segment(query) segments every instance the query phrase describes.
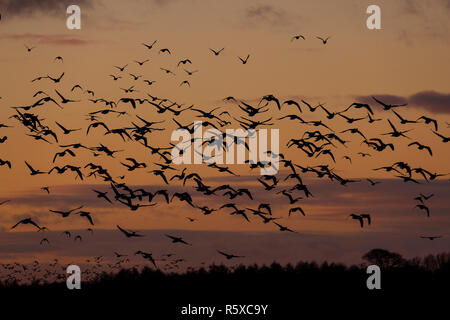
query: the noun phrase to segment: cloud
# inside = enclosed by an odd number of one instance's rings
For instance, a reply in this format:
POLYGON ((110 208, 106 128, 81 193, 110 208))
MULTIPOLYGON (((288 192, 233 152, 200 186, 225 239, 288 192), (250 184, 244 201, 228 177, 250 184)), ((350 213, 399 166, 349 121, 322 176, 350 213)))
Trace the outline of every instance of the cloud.
POLYGON ((256 5, 258 6, 253 6, 246 9, 245 15, 245 19, 248 24, 252 25, 263 24, 267 24, 273 26, 282 26, 289 25, 291 22, 290 16, 287 12, 282 9, 276 8, 271 5, 256 5))
POLYGON ((434 113, 439 113, 450 114, 450 93, 440 93, 435 91, 429 90, 431 91, 421 91, 413 94, 407 97, 385 94, 376 94, 368 96, 360 96, 356 97, 356 101, 360 102, 372 104, 376 104, 372 97, 375 97, 380 100, 389 104, 401 104, 408 103, 409 106, 427 110, 434 113))
POLYGON ((412 104, 416 105, 429 110, 435 113, 450 113, 450 93, 439 93, 435 91, 424 91, 411 95, 407 100, 412 104))
POLYGON ((179 0, 152 0, 150 1, 157 5, 163 7, 161 6, 165 6, 178 1, 179 0))
POLYGON ((21 34, 7 34, 0 36, 0 39, 13 40, 18 40, 31 41, 34 43, 46 44, 61 45, 84 45, 89 43, 89 41, 84 39, 77 38, 69 35, 57 34, 44 35, 40 34, 28 33, 21 34))
MULTIPOLYGON (((0 7, 3 11, 5 15, 10 16, 28 16, 38 14, 45 14, 49 15, 60 14, 66 14, 66 10, 68 6, 72 5, 74 1, 70 0, 4 0, 0 0, 0 7)), ((75 3, 82 8, 91 8, 94 1, 90 0, 79 0, 75 3)))

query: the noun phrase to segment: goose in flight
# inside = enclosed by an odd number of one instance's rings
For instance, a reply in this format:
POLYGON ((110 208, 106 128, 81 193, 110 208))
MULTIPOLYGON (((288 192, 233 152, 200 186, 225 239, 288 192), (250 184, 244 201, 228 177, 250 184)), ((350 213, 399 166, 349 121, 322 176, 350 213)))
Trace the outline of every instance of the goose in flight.
POLYGON ((109 76, 113 78, 114 81, 116 81, 122 78, 121 76, 109 75, 109 76))
POLYGON ((230 260, 234 258, 246 258, 243 256, 239 256, 232 254, 230 254, 217 250, 218 253, 222 255, 228 260, 230 260))
POLYGON ((141 75, 135 75, 130 73, 129 75, 136 81, 143 76, 141 75))
POLYGON ((85 217, 89 222, 91 225, 95 225, 94 224, 93 220, 90 214, 90 212, 82 211, 78 211, 80 212, 76 212, 75 214, 79 214, 81 217, 85 217))
POLYGON ((422 204, 418 204, 414 207, 416 207, 422 210, 426 211, 427 215, 427 217, 430 217, 430 211, 428 207, 426 205, 422 204))
POLYGON ((118 225, 117 224, 117 228, 128 238, 135 237, 143 237, 143 235, 137 234, 136 231, 128 230, 126 230, 122 228, 118 225))
POLYGON ((401 124, 416 123, 417 123, 417 121, 409 120, 408 120, 404 118, 398 113, 394 110, 392 110, 392 111, 400 121, 401 124))
POLYGON ((387 120, 389 124, 393 131, 387 133, 381 134, 384 135, 390 135, 392 137, 404 137, 408 139, 410 139, 409 137, 404 134, 412 130, 408 130, 400 131, 396 129, 396 128, 389 119, 387 120))
POLYGON ((55 121, 55 123, 56 123, 58 127, 60 127, 63 132, 64 135, 67 135, 71 133, 72 132, 80 131, 81 129, 82 128, 74 129, 68 129, 64 127, 64 126, 59 123, 55 121))
POLYGON ((29 47, 26 45, 24 45, 27 50, 27 52, 31 52, 32 50, 36 48, 37 47, 29 47))
POLYGON ((110 199, 107 196, 107 192, 103 192, 99 191, 93 189, 92 191, 93 191, 97 194, 97 198, 102 198, 109 202, 110 203, 112 203, 110 199))
POLYGON ((292 194, 289 193, 285 190, 283 190, 279 192, 276 194, 280 194, 280 193, 289 198, 290 203, 291 205, 304 198, 301 197, 293 198, 292 194))
POLYGON ((49 187, 43 187, 39 189, 47 192, 47 194, 50 194, 50 190, 49 187))
POLYGON ((171 54, 171 51, 167 48, 163 48, 159 50, 159 54, 164 53, 171 54))
POLYGON ((175 76, 176 74, 170 70, 165 68, 161 68, 163 67, 159 68, 167 74, 171 74, 175 76))
POLYGON ((156 269, 157 267, 156 263, 151 253, 144 252, 140 250, 135 253, 135 255, 136 255, 140 254, 143 258, 149 260, 153 264, 156 269))
POLYGON ((402 107, 407 105, 406 103, 404 104, 387 104, 374 97, 372 97, 376 102, 383 106, 383 110, 387 111, 393 108, 402 107))
POLYGON ((432 130, 433 133, 437 136, 441 138, 443 143, 447 143, 450 142, 450 137, 446 137, 437 132, 432 130))
POLYGON ((283 232, 285 231, 294 233, 298 233, 297 232, 290 229, 289 228, 282 225, 274 221, 273 222, 274 224, 278 226, 279 230, 283 232))
POLYGON ((295 40, 299 40, 300 38, 304 40, 305 40, 305 37, 302 35, 295 35, 291 38, 291 42, 293 42, 295 40))
POLYGON ((223 48, 219 50, 215 50, 211 48, 210 47, 210 51, 216 56, 219 56, 220 54, 224 49, 225 48, 223 48))
POLYGON ((365 179, 372 185, 370 186, 376 186, 374 185, 378 184, 382 182, 376 181, 374 181, 370 179, 365 179))
POLYGON ((38 231, 43 229, 35 222, 30 218, 26 218, 21 220, 11 227, 11 229, 17 228, 16 227, 20 224, 30 224, 34 226, 38 229, 38 231))
POLYGON ((320 40, 321 40, 324 45, 326 45, 328 41, 331 37, 328 37, 324 39, 324 38, 317 36, 315 37, 320 40))
POLYGON ((47 75, 46 79, 47 78, 51 80, 55 83, 59 83, 65 74, 64 71, 58 78, 54 78, 48 75, 47 75))
POLYGON ((181 86, 185 84, 186 85, 190 87, 191 87, 191 86, 188 80, 185 80, 181 82, 179 86, 181 87, 181 86))
POLYGON ((352 107, 358 109, 365 108, 369 113, 369 114, 373 115, 374 114, 371 108, 368 104, 364 103, 353 102, 350 106, 346 108, 343 112, 345 112, 352 108, 352 107))
POLYGON ((190 71, 186 69, 182 69, 190 76, 191 76, 195 73, 199 71, 199 70, 190 71))
POLYGON ((139 61, 135 60, 134 62, 138 64, 140 66, 142 66, 147 62, 151 60, 147 59, 143 61, 139 61))
POLYGON ((243 64, 245 65, 245 63, 246 65, 250 56, 249 53, 245 59, 244 59, 238 56, 239 59, 242 63, 243 64))
POLYGON ((300 207, 293 207, 295 208, 290 208, 289 211, 289 215, 290 217, 291 213, 297 212, 297 211, 301 213, 304 217, 305 215, 305 214, 304 210, 300 207))
POLYGON ((142 81, 150 86, 152 85, 157 81, 153 80, 149 80, 145 79, 145 80, 142 81))
POLYGON ((25 161, 25 163, 31 172, 30 173, 31 176, 40 175, 38 174, 42 174, 46 173, 39 170, 35 170, 29 163, 25 161))
POLYGON ((69 215, 75 211, 80 209, 84 207, 85 206, 79 206, 81 207, 77 207, 77 208, 66 211, 54 210, 49 209, 50 212, 56 213, 60 215, 64 218, 68 217, 69 215))
POLYGON ((125 257, 128 255, 117 253, 118 252, 113 252, 117 258, 125 257))
POLYGON ((64 104, 66 104, 72 102, 79 102, 79 100, 73 100, 67 99, 60 93, 55 89, 55 91, 61 99, 61 103, 64 104))
POLYGON ((12 165, 10 161, 8 160, 4 160, 0 159, 0 166, 6 166, 4 165, 8 166, 9 169, 11 169, 12 165))
POLYGON ((153 43, 149 45, 150 44, 142 43, 142 45, 143 45, 148 49, 150 50, 150 48, 151 50, 156 43, 158 41, 156 40, 154 41, 153 42, 153 43))
POLYGON ((122 72, 124 71, 128 64, 124 65, 123 67, 117 66, 113 66, 122 72))
POLYGON ((181 238, 182 237, 177 237, 166 234, 166 237, 170 238, 172 241, 172 243, 181 243, 183 244, 192 246, 192 244, 188 243, 181 238))
POLYGON ((429 155, 431 156, 433 155, 431 147, 424 145, 417 141, 413 142, 407 145, 410 146, 416 145, 419 151, 420 150, 424 150, 428 151, 429 155))
POLYGON ((192 61, 189 59, 182 59, 184 60, 180 60, 177 65, 178 68, 180 65, 181 64, 186 65, 184 64, 190 63, 188 64, 192 64, 192 61))
POLYGON ((420 238, 425 239, 432 240, 440 238, 442 238, 442 236, 420 236, 420 238))
POLYGON ((430 199, 430 198, 434 196, 434 194, 431 194, 427 196, 423 194, 420 193, 420 195, 419 193, 420 197, 424 199, 425 201, 430 199))
POLYGON ((0 206, 11 201, 12 200, 6 200, 1 202, 0 201, 0 206))
POLYGON ((360 224, 361 228, 363 228, 364 222, 363 217, 361 215, 355 214, 351 214, 348 216, 355 220, 358 220, 360 224))
POLYGON ((423 120, 424 120, 425 124, 430 124, 430 123, 434 125, 435 131, 438 131, 438 125, 437 120, 424 116, 419 117, 416 121, 423 120))

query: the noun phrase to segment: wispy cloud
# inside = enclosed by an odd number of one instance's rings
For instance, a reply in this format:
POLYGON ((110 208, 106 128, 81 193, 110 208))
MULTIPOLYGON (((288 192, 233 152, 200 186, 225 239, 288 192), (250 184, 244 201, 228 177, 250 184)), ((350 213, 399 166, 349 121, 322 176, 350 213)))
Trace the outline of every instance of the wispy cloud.
POLYGON ((266 4, 261 4, 253 6, 247 8, 245 12, 245 24, 250 26, 259 25, 282 26, 286 26, 291 24, 292 20, 292 16, 282 8, 278 8, 272 5, 266 4))
POLYGON ((73 46, 89 44, 89 40, 74 37, 70 35, 58 34, 51 34, 47 35, 31 33, 23 33, 19 34, 5 34, 0 36, 0 39, 10 40, 31 41, 34 43, 46 44, 59 45, 75 45, 73 46))
POLYGON ((0 8, 2 8, 3 14, 7 16, 13 17, 18 16, 28 16, 38 14, 54 15, 57 14, 66 14, 66 8, 73 4, 77 5, 83 8, 90 8, 93 6, 94 0, 78 0, 74 4, 74 1, 70 0, 6 0, 0 0, 0 8))
POLYGON ((391 104, 401 104, 408 103, 409 106, 416 107, 421 109, 430 111, 434 113, 439 113, 450 114, 450 93, 442 93, 430 90, 428 91, 421 91, 413 94, 407 97, 400 96, 387 94, 375 94, 371 96, 360 96, 356 97, 357 101, 373 104, 377 103, 372 99, 373 96, 382 101, 391 104))

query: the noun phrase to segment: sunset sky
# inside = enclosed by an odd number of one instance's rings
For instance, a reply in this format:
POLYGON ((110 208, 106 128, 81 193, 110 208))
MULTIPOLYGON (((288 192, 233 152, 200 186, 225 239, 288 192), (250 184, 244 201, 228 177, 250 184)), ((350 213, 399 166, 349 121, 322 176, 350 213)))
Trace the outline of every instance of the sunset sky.
MULTIPOLYGON (((282 0, 278 1, 160 0, 106 1, 0 0, 0 122, 13 128, 0 128, 0 137, 9 137, 0 147, 0 159, 11 161, 12 169, 0 167, 0 201, 12 200, 0 206, 0 262, 86 258, 97 254, 112 257, 112 251, 133 252, 140 249, 160 255, 173 250, 193 264, 223 260, 214 250, 222 250, 246 256, 244 263, 295 262, 299 260, 329 260, 357 263, 362 254, 374 247, 383 247, 412 257, 448 250, 450 243, 450 210, 449 175, 428 183, 416 175, 421 184, 404 183, 393 174, 371 170, 400 161, 441 174, 450 174, 450 146, 432 133, 432 124, 401 125, 392 111, 384 111, 371 97, 390 103, 408 103, 395 110, 406 119, 415 120, 424 115, 438 120, 440 134, 449 138, 450 108, 450 0, 352 1, 282 0), (104 135, 104 128, 92 129, 86 137, 87 113, 107 108, 89 101, 90 95, 78 89, 70 91, 75 84, 95 92, 95 97, 118 101, 122 97, 149 98, 146 93, 207 111, 219 106, 236 118, 246 116, 235 103, 222 100, 229 96, 256 106, 264 95, 272 94, 281 101, 302 99, 314 106, 321 103, 330 111, 342 111, 355 101, 369 103, 379 121, 371 124, 365 120, 349 124, 339 117, 329 120, 321 109, 312 114, 302 103, 303 114, 285 104, 280 112, 272 101, 270 111, 256 116, 259 121, 272 118, 273 128, 280 130, 280 148, 287 158, 302 166, 329 164, 339 176, 362 181, 344 186, 326 179, 316 179, 312 173, 302 174, 302 179, 315 197, 299 201, 307 216, 288 214, 290 206, 286 197, 275 193, 295 184, 293 180, 283 181, 289 171, 282 167, 277 176, 280 182, 275 191, 266 192, 258 181, 259 171, 240 165, 229 166, 238 176, 221 173, 204 165, 187 165, 188 172, 198 172, 209 186, 229 184, 237 188, 249 188, 255 197, 252 202, 245 196, 230 201, 220 195, 207 197, 193 190, 194 182, 165 184, 149 172, 163 161, 133 140, 124 142, 118 135, 104 135), (120 203, 97 199, 92 189, 107 191, 111 200, 114 196, 109 184, 93 177, 80 181, 73 173, 30 176, 24 160, 41 171, 68 164, 84 167, 89 162, 102 164, 119 183, 123 182, 133 189, 143 188, 150 191, 190 192, 196 204, 216 208, 233 201, 240 207, 256 209, 259 203, 270 203, 278 221, 299 233, 281 233, 273 223, 265 224, 251 215, 251 224, 223 209, 208 216, 178 200, 168 205, 158 199, 155 206, 133 212, 120 203), (90 147, 105 145, 114 150, 121 150, 114 159, 103 155, 94 158, 90 151, 75 149, 76 158, 66 156, 51 163, 55 153, 63 150, 48 136, 49 143, 33 140, 20 122, 9 117, 17 113, 11 107, 31 105, 39 98, 32 96, 40 90, 57 99, 55 88, 67 98, 81 101, 64 105, 63 111, 50 102, 33 110, 58 136, 60 144, 81 143, 90 147), (275 119, 288 114, 298 114, 307 121, 322 120, 342 138, 350 141, 346 147, 332 148, 336 164, 327 156, 308 158, 302 151, 285 147, 290 138, 301 138, 305 130, 318 130, 295 121, 275 119), (357 126, 368 137, 378 137, 395 145, 395 151, 377 152, 361 144, 362 137, 340 131, 357 126), (48 210, 68 210, 82 205, 92 214, 95 223, 93 236, 86 233, 87 220, 77 215, 62 218, 48 210), (366 7, 375 3, 381 7, 382 30, 367 30, 366 7), (68 30, 66 8, 71 3, 81 7, 81 30, 68 30), (17 221, 28 217, 51 229, 46 234, 26 225, 10 230, 17 221), (349 213, 370 213, 374 222, 361 230, 357 221, 348 218, 349 213), (415 207, 419 193, 435 195, 425 203, 431 208, 431 218, 415 207), (407 134, 412 140, 380 135, 391 131, 387 119, 391 120, 398 130, 413 130, 407 134), (149 166, 129 173, 121 164, 129 156, 149 166), (179 235, 193 244, 193 248, 178 247, 165 238, 164 233, 179 235), (147 235, 140 239, 126 239, 116 228, 117 224, 147 235), (60 235, 65 229, 83 235, 84 241, 76 244, 60 235), (59 84, 53 84, 50 80, 30 81, 40 76, 58 77, 62 72, 66 73, 59 84), (417 141, 432 148, 433 156, 407 144, 417 141), (55 121, 69 128, 82 130, 64 136, 55 121), (431 241, 419 238, 425 235, 442 235, 442 239, 431 241), (124 93, 121 89, 133 85, 138 93, 124 93), (177 67, 178 61, 189 58, 193 64, 177 67), (50 246, 39 246, 42 236, 50 240, 50 246), (156 41, 155 47, 149 50, 141 44, 156 41), (250 54, 249 62, 245 66, 238 60, 250 54), (331 37, 325 46, 316 36, 331 37), (151 87, 143 83, 142 79, 157 80, 151 87), (290 41, 297 34, 303 35, 307 40, 290 41), (209 49, 226 49, 215 57, 209 49), (371 187, 366 177, 382 183, 371 187), (166 75, 160 67, 172 70, 176 75, 166 75), (157 53, 162 48, 170 48, 171 54, 157 53), (129 73, 144 76, 135 82, 129 73), (362 158, 357 152, 370 153, 371 157, 362 158), (142 66, 133 61, 151 60, 142 66), (50 195, 39 188, 50 186, 50 195), (127 66, 122 73, 113 66, 127 66), (179 85, 188 79, 192 87, 179 85), (63 56, 64 62, 54 61, 56 56, 63 56), (182 68, 196 72, 190 77, 182 68), (124 78, 112 81, 111 74, 124 78), (198 218, 191 224, 186 216, 198 218), (353 164, 342 158, 350 155, 353 164), (25 45, 34 49, 27 53, 25 45)), ((120 117, 109 114, 99 118, 111 128, 131 127, 133 123, 142 124, 136 114, 150 121, 166 121, 154 127, 167 129, 150 135, 149 146, 169 147, 171 133, 176 127, 171 113, 157 114, 150 104, 142 104, 134 111, 129 104, 119 103, 117 109, 129 113, 120 117)), ((197 113, 189 110, 175 118, 183 125, 197 120, 197 113)), ((345 116, 366 117, 364 109, 351 109, 345 116)), ((225 128, 237 129, 239 124, 230 117, 231 124, 225 128)))

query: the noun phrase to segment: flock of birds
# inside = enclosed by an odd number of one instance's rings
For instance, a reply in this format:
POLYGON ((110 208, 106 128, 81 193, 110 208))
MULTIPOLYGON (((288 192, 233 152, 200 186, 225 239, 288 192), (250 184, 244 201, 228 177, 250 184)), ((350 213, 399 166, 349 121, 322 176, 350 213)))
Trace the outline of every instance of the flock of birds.
MULTIPOLYGON (((335 156, 336 150, 346 148, 351 139, 366 147, 356 155, 364 158, 395 151, 398 143, 408 139, 408 146, 433 156, 433 150, 419 140, 412 140, 409 133, 417 126, 426 126, 431 134, 445 146, 450 140, 436 119, 423 115, 415 119, 406 119, 400 112, 407 105, 391 104, 375 96, 372 103, 356 101, 339 111, 327 107, 323 104, 314 105, 305 100, 281 100, 272 94, 264 95, 259 102, 252 103, 230 96, 223 98, 225 106, 211 109, 183 105, 166 97, 159 97, 150 93, 140 94, 157 82, 128 69, 133 63, 141 72, 150 59, 143 59, 111 67, 117 72, 106 75, 114 83, 121 82, 120 91, 122 95, 118 100, 96 96, 95 92, 78 84, 71 84, 66 92, 60 85, 65 82, 65 71, 53 76, 48 74, 33 78, 30 83, 47 85, 36 91, 30 104, 12 107, 13 113, 6 123, 0 123, 0 145, 8 142, 7 130, 14 125, 22 126, 29 137, 40 143, 54 145, 56 149, 47 168, 38 168, 29 160, 16 164, 7 159, 0 159, 0 171, 22 166, 32 176, 62 175, 73 174, 74 180, 99 179, 104 182, 103 190, 92 189, 93 196, 112 205, 124 206, 131 211, 181 201, 194 211, 206 216, 222 211, 241 218, 246 223, 256 219, 283 232, 297 233, 282 222, 269 201, 243 207, 235 201, 242 198, 248 203, 254 203, 254 191, 231 184, 211 185, 196 170, 197 166, 175 166, 172 162, 170 150, 175 146, 171 143, 162 146, 153 144, 152 134, 168 130, 169 124, 192 132, 196 129, 194 123, 185 123, 186 113, 201 121, 204 128, 227 129, 237 125, 245 130, 284 124, 285 120, 295 124, 299 137, 292 135, 286 145, 286 152, 295 152, 297 157, 289 159, 284 153, 275 154, 267 150, 268 155, 278 158, 286 175, 264 175, 254 179, 259 183, 265 198, 283 197, 290 206, 287 215, 306 215, 306 211, 297 203, 315 196, 304 181, 305 173, 344 186, 364 181, 345 178, 332 167, 340 160, 335 156), (162 184, 182 187, 185 191, 172 193, 164 187, 156 190, 136 189, 126 183, 126 175, 118 176, 102 164, 103 156, 118 162, 128 174, 145 171, 159 178, 162 184), (124 150, 117 150, 100 142, 95 146, 71 139, 72 134, 80 131, 90 138, 86 141, 100 140, 106 135, 115 136, 123 143, 135 145, 148 151, 152 158, 152 163, 121 155, 124 150), (93 110, 86 115, 84 128, 70 128, 65 122, 63 110, 73 108, 78 103, 90 103, 93 110), (355 127, 356 123, 371 125, 378 122, 385 125, 390 129, 379 136, 372 137, 360 127, 355 127), (212 207, 200 204, 188 189, 190 183, 200 199, 212 196, 219 205, 212 207), (56 107, 57 120, 44 119, 38 112, 52 107, 56 107), (296 162, 299 154, 312 160, 321 159, 325 163, 312 166, 296 162), (133 119, 118 128, 112 126, 112 117, 133 119), (348 128, 338 132, 333 129, 334 121, 345 121, 348 128), (90 162, 74 164, 67 159, 75 161, 80 154, 82 159, 92 158, 90 162), (382 111, 376 112, 374 106, 380 107, 382 111), (162 120, 167 114, 172 120, 162 120), (147 86, 143 90, 139 87, 142 83, 147 86), (137 112, 143 110, 147 116, 137 112)), ((447 175, 420 167, 413 167, 404 161, 372 169, 389 173, 407 183, 422 184, 421 180, 430 182, 447 175)), ((85 219, 90 233, 94 235, 95 215, 81 206, 63 210, 49 209, 48 213, 63 219, 77 215, 85 219)), ((151 252, 137 250, 134 254, 147 260, 157 269, 158 262, 165 261, 164 270, 176 268, 186 260, 169 254, 155 258, 151 252)), ((29 225, 41 233, 50 229, 40 224, 32 216, 16 222, 11 229, 29 225)), ((208 164, 210 169, 229 178, 230 184, 237 175, 228 165, 208 164)), ((357 221, 361 228, 374 223, 370 213, 351 213, 348 217, 357 221)), ((193 64, 189 58, 178 60, 176 68, 190 77, 199 72, 184 67, 193 64)), ((141 44, 150 52, 157 50, 158 55, 172 55, 172 50, 163 47, 156 49, 157 41, 141 44)), ((415 206, 430 216, 430 209, 425 203, 432 195, 421 195, 414 199, 420 202, 415 206)), ((145 236, 117 224, 117 231, 128 239, 145 236)), ((196 246, 179 236, 166 234, 167 239, 176 245, 196 246)), ((127 255, 114 252, 117 262, 109 267, 119 267, 130 260, 127 255)), ((26 267, 18 264, 3 264, 3 269, 11 271, 10 277, 26 267)), ((250 170, 271 166, 271 161, 247 162, 250 170)), ((66 237, 81 242, 85 240, 81 234, 73 235, 69 230, 62 232, 66 237)), ((229 260, 244 257, 218 250, 218 254, 229 260)), ((248 150, 245 137, 233 136, 235 144, 243 143, 248 150)), ((176 76, 174 71, 161 66, 162 75, 176 76)), ((341 157, 346 164, 352 165, 353 156, 348 154, 341 157)), ((225 49, 210 49, 210 53, 217 58, 225 49)), ((238 58, 244 67, 250 60, 250 55, 238 58)), ((44 246, 52 243, 48 237, 43 237, 39 244, 44 246)), ((62 55, 53 58, 53 63, 65 63, 62 55)), ((50 195, 52 187, 44 185, 41 190, 50 195)), ((290 41, 305 39, 304 35, 294 35, 290 41)), ((25 46, 28 54, 33 54, 37 48, 25 46)), ((191 86, 190 80, 183 80, 178 86, 191 86)), ((330 38, 317 37, 325 46, 330 38)), ((196 222, 199 218, 187 216, 187 222, 196 222)), ((35 261, 31 269, 40 270, 39 262, 35 261)), ((374 187, 381 182, 365 179, 374 187)), ((442 236, 420 236, 432 240, 442 236)), ((14 203, 5 199, 0 205, 14 203)), ((99 264, 104 257, 98 257, 94 261, 99 264)), ((203 145, 214 142, 205 140, 203 145)), ((190 146, 181 151, 187 152, 190 146)))

